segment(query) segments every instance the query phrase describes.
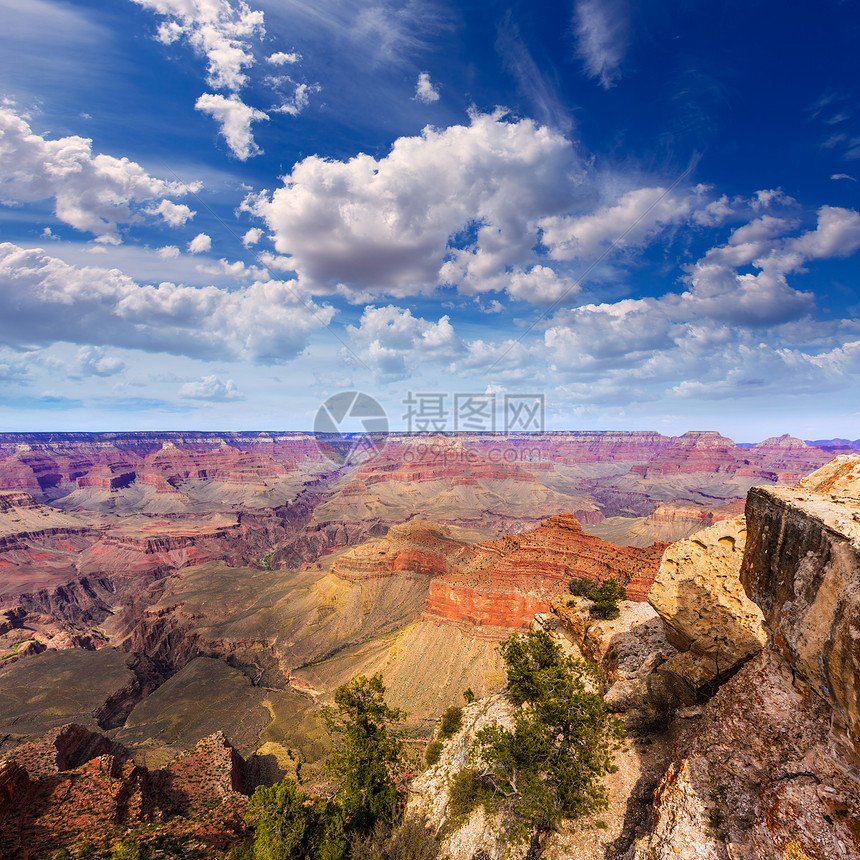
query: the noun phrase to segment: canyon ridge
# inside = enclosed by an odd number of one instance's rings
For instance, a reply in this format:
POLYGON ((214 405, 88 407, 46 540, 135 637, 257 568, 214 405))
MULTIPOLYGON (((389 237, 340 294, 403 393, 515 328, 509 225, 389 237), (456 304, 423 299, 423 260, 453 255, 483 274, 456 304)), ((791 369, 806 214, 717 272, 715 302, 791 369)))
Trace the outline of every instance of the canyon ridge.
MULTIPOLYGON (((449 742, 436 771, 418 775, 439 716, 469 689, 477 700, 464 709, 472 732, 500 708, 505 669, 496 646, 515 632, 545 628, 569 650, 601 665, 607 701, 628 726, 604 827, 573 828, 540 849, 549 857, 814 858, 860 856, 856 611, 860 459, 846 440, 809 444, 786 435, 743 446, 717 433, 583 432, 390 437, 378 458, 345 466, 334 462, 304 433, 140 433, 0 435, 0 858, 36 860, 63 849, 104 851, 130 833, 174 856, 222 857, 247 834, 242 818, 252 789, 291 776, 309 791, 326 791, 324 760, 332 745, 316 716, 339 686, 357 675, 382 674, 390 703, 407 711, 406 734, 415 763, 410 804, 443 826, 445 788, 457 757, 452 743, 469 746, 468 731, 449 742), (617 621, 595 622, 586 599, 570 596, 571 579, 598 583, 609 578, 625 586, 628 598, 617 621)), ((469 822, 445 844, 449 857, 471 860, 480 841, 501 858, 512 849, 491 839, 492 821, 469 822)))

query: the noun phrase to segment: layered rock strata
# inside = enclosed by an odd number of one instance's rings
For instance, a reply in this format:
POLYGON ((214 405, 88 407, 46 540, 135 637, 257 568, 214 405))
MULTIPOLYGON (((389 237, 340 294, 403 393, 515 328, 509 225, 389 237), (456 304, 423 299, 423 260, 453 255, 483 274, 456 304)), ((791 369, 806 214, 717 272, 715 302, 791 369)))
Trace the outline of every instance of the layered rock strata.
MULTIPOLYGON (((679 718, 696 720, 693 743, 679 750, 655 795, 650 824, 629 855, 637 860, 784 860, 788 858, 860 858, 860 774, 858 748, 858 598, 860 594, 860 500, 856 497, 860 457, 837 458, 793 488, 752 488, 746 506, 746 543, 741 564, 710 535, 684 565, 667 564, 655 586, 658 604, 662 600, 669 639, 683 633, 691 642, 702 618, 712 621, 707 638, 716 641, 738 626, 737 586, 732 571, 762 612, 769 638, 764 648, 740 667, 705 705, 679 712, 679 718), (665 597, 672 592, 678 596, 674 603, 665 597), (696 589, 686 586, 692 576, 696 589)), ((680 546, 674 545, 665 556, 678 559, 680 546)))

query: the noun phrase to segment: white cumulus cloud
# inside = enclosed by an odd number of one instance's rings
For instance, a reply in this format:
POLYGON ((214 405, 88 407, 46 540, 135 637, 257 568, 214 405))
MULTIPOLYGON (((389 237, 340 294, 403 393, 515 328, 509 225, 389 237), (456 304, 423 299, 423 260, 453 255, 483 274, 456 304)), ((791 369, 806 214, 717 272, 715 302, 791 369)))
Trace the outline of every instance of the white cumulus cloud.
POLYGON ((316 84, 299 83, 294 85, 293 95, 283 100, 279 106, 272 108, 272 112, 277 113, 282 113, 297 117, 310 103, 310 95, 319 92, 321 88, 316 84))
POLYGON ((168 200, 161 200, 158 205, 147 210, 151 214, 158 214, 170 227, 180 227, 197 214, 186 205, 174 203, 168 200))
POLYGON ((261 152, 254 139, 251 130, 251 123, 268 119, 268 114, 244 103, 234 94, 227 98, 219 94, 208 93, 200 96, 195 103, 196 109, 210 116, 218 123, 220 131, 230 149, 237 158, 243 161, 261 152))
POLYGON ((234 401, 244 399, 232 379, 224 381, 214 375, 207 375, 198 380, 186 383, 181 386, 178 393, 183 398, 216 402, 234 401))
POLYGON ((92 376, 105 377, 115 375, 125 369, 125 363, 102 347, 82 347, 77 352, 75 365, 73 369, 75 373, 84 376, 92 376))
POLYGON ((187 246, 189 253, 194 254, 205 253, 211 250, 212 244, 211 237, 204 233, 200 233, 191 240, 187 246))
POLYGON ((267 57, 267 62, 276 66, 296 64, 302 60, 301 54, 295 52, 276 52, 267 57))
POLYGON ((184 38, 197 53, 208 60, 207 75, 209 84, 214 88, 236 92, 247 83, 245 69, 255 63, 251 40, 261 38, 265 33, 263 12, 251 9, 246 2, 231 3, 226 0, 132 0, 167 19, 159 26, 158 37, 165 45, 184 38))
POLYGON ((693 208, 693 199, 685 193, 672 193, 661 187, 643 187, 626 192, 618 200, 591 213, 579 216, 556 216, 540 220, 539 225, 543 231, 542 241, 549 248, 550 256, 556 260, 594 260, 611 247, 618 249, 643 246, 656 233, 668 225, 682 222, 688 218, 693 208))
POLYGON ((398 138, 388 156, 378 159, 362 154, 343 162, 311 156, 296 164, 280 189, 248 198, 243 206, 265 220, 279 253, 291 255, 291 263, 305 286, 319 293, 336 293, 344 287, 402 296, 433 289, 441 281, 459 284, 465 292, 484 290, 478 278, 500 277, 508 267, 533 263, 539 218, 567 208, 578 196, 582 170, 573 148, 563 136, 530 120, 507 121, 499 114, 473 114, 469 126, 457 125, 441 130, 426 128, 419 137, 398 138))
POLYGON ((189 191, 199 191, 199 182, 190 185, 162 180, 149 175, 142 166, 128 159, 93 153, 91 139, 72 136, 50 140, 32 131, 29 122, 7 105, 0 105, 0 197, 4 203, 24 203, 53 199, 56 217, 76 229, 95 234, 110 242, 119 242, 118 225, 132 223, 145 215, 157 215, 171 226, 179 226, 195 214, 186 206, 172 202, 168 197, 180 197, 189 191))
POLYGON ((248 248, 259 243, 265 232, 259 228, 250 228, 244 235, 242 240, 245 247, 248 248))
POLYGON ((348 326, 347 331, 363 359, 378 377, 391 380, 405 378, 417 362, 448 361, 464 352, 465 346, 456 334, 448 316, 443 316, 435 323, 413 315, 411 310, 390 305, 383 307, 368 306, 364 311, 358 326, 348 326))
POLYGON ((430 104, 439 100, 440 96, 438 88, 433 85, 428 72, 421 72, 418 77, 416 85, 415 99, 425 104, 430 104))
POLYGON ((336 311, 329 306, 316 305, 299 293, 295 282, 260 280, 230 292, 212 286, 192 287, 165 282, 155 285, 139 284, 116 269, 72 266, 40 249, 28 250, 3 242, 0 246, 0 280, 5 288, 0 293, 0 340, 9 345, 28 346, 64 341, 86 346, 110 346, 190 356, 207 360, 237 358, 268 364, 289 360, 303 351, 311 334, 330 323, 336 311))

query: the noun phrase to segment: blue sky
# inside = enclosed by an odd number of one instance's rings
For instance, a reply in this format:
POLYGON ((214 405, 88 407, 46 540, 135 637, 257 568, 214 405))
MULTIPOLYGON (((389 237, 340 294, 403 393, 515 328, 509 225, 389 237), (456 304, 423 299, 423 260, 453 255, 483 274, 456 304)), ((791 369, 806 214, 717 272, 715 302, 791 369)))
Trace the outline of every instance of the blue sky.
POLYGON ((248 0, 0 0, 0 430, 221 429, 309 429, 320 402, 341 390, 363 390, 382 402, 394 427, 404 427, 408 393, 481 396, 544 395, 546 429, 715 429, 744 442, 787 431, 804 438, 858 437, 860 203, 859 13, 855 4, 626 2, 450 3, 421 0, 248 0))

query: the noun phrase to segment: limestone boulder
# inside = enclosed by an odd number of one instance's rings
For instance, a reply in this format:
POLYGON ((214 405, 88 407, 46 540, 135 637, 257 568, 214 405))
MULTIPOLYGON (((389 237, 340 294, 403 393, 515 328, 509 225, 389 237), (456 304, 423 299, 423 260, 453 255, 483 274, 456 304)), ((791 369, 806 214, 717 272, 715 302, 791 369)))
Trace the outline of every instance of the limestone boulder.
POLYGON ((622 601, 619 606, 619 616, 614 619, 599 619, 591 614, 592 602, 586 598, 558 597, 552 601, 552 610, 570 640, 577 646, 583 656, 599 665, 608 685, 620 680, 645 677, 658 665, 675 653, 675 649, 667 640, 663 624, 655 611, 646 603, 622 601))
POLYGON ((739 578, 746 542, 746 521, 740 516, 708 527, 690 538, 671 545, 664 552, 658 574, 648 596, 649 602, 662 619, 668 641, 680 652, 665 663, 662 670, 674 672, 695 690, 739 665, 761 650, 767 640, 762 613, 758 606, 748 598, 739 578))

